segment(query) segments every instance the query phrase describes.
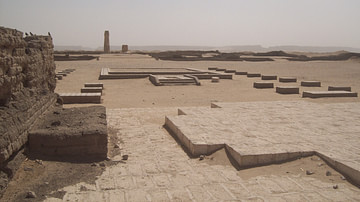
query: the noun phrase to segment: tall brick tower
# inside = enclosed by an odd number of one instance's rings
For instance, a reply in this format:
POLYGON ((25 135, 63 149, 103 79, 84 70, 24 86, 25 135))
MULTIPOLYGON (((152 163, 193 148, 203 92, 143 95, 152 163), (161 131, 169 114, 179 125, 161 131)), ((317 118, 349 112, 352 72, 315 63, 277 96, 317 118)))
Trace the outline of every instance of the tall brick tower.
POLYGON ((104 34, 104 52, 106 53, 110 53, 110 49, 109 36, 109 32, 107 29, 104 34))

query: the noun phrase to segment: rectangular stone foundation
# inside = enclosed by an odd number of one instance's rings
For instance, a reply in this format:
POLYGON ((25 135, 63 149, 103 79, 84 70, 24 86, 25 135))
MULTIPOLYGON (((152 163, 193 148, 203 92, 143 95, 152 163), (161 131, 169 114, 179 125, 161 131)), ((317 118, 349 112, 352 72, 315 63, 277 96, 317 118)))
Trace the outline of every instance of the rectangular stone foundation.
POLYGON ((227 69, 226 68, 225 73, 235 73, 236 71, 237 70, 227 69))
POLYGON ((269 82, 254 82, 253 87, 256 88, 273 88, 274 86, 274 84, 269 82))
POLYGON ((262 75, 261 78, 263 80, 277 80, 277 76, 275 75, 262 75))
POLYGON ((359 175, 360 167, 357 143, 360 128, 351 126, 356 126, 358 122, 357 118, 360 114, 360 106, 358 102, 338 103, 318 103, 302 101, 276 101, 272 102, 212 103, 212 108, 200 107, 191 107, 178 109, 179 116, 166 116, 164 126, 193 156, 206 155, 224 147, 228 155, 237 163, 240 168, 245 168, 289 161, 302 157, 316 154, 340 172, 348 179, 359 185, 360 179, 359 175), (256 116, 259 114, 266 114, 270 116, 256 116), (346 144, 346 151, 343 150, 346 144))
POLYGON ((101 93, 102 95, 102 87, 85 87, 81 88, 81 93, 101 93))
POLYGON ((101 93, 59 93, 60 97, 63 99, 63 103, 66 104, 85 103, 101 103, 101 93))
POLYGON ((233 74, 232 76, 232 74, 222 73, 212 74, 208 73, 210 74, 190 74, 193 76, 197 77, 199 79, 210 79, 215 76, 215 77, 219 77, 221 79, 232 79, 233 74))
POLYGON ((310 87, 321 87, 321 82, 319 81, 301 81, 301 86, 310 87))
POLYGON ((103 83, 86 83, 85 82, 84 87, 102 87, 103 89, 103 86, 104 88, 103 83))
POLYGON ((149 79, 155 86, 172 85, 200 85, 200 83, 198 80, 198 78, 192 75, 182 75, 184 76, 178 75, 151 75, 150 74, 149 79))
POLYGON ((40 130, 34 132, 29 135, 29 143, 30 151, 33 153, 49 156, 66 156, 70 157, 75 156, 95 156, 101 158, 106 158, 107 148, 107 134, 82 134, 71 136, 63 134, 62 136, 52 135, 45 130, 40 130))
MULTIPOLYGON (((99 80, 106 79, 123 79, 146 78, 151 76, 149 75, 157 76, 164 75, 171 76, 169 75, 179 76, 184 75, 182 76, 189 75, 195 76, 199 79, 211 79, 212 76, 218 76, 222 79, 232 79, 232 74, 228 74, 212 71, 205 71, 197 69, 189 68, 102 68, 100 73, 99 80)), ((215 70, 225 71, 225 69, 216 68, 215 70)))
POLYGON ((103 159, 107 157, 107 133, 106 110, 104 106, 90 106, 92 107, 87 107, 64 109, 57 109, 46 114, 44 118, 39 125, 29 132, 29 149, 31 154, 49 157, 72 158, 82 157, 80 158, 101 158, 103 159))
POLYGON ((261 74, 259 73, 247 73, 247 77, 261 77, 261 74))
POLYGON ((293 77, 280 77, 279 80, 279 82, 297 82, 297 78, 293 77))
POLYGON ((356 97, 358 96, 357 93, 345 91, 304 91, 303 93, 303 97, 315 98, 332 97, 356 97))
POLYGON ((284 86, 282 87, 276 87, 276 92, 280 94, 299 94, 299 87, 288 86, 284 86))
POLYGON ((351 92, 351 87, 336 86, 329 86, 328 89, 328 91, 347 91, 351 92))
POLYGON ((237 71, 236 70, 235 75, 247 75, 247 72, 239 72, 237 71))

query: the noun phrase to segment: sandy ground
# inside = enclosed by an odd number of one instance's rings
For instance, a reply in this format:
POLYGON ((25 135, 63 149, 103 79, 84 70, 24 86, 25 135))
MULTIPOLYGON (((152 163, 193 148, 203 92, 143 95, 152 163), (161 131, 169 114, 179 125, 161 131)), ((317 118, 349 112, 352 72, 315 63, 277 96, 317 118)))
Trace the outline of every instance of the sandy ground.
MULTIPOLYGON (((103 82, 104 86, 102 105, 109 109, 138 108, 150 117, 145 119, 141 113, 133 114, 134 119, 144 120, 144 126, 149 124, 153 127, 162 128, 165 115, 175 115, 177 107, 190 106, 209 106, 212 101, 226 102, 292 100, 305 100, 300 95, 282 95, 275 93, 275 89, 265 89, 261 90, 252 88, 253 82, 261 79, 234 75, 234 80, 222 80, 218 83, 212 83, 208 80, 201 80, 202 86, 155 86, 147 79, 98 80, 101 68, 106 67, 112 68, 167 67, 197 68, 205 70, 209 67, 218 67, 271 75, 284 76, 292 76, 298 78, 297 86, 301 80, 317 80, 322 82, 322 88, 310 88, 300 87, 300 93, 304 90, 326 90, 329 85, 342 86, 351 86, 354 92, 360 92, 360 60, 355 60, 332 62, 328 61, 310 62, 291 62, 279 58, 272 62, 227 62, 207 61, 189 62, 167 61, 160 61, 144 55, 102 55, 99 61, 94 60, 90 61, 56 62, 57 71, 72 68, 77 70, 57 82, 56 93, 80 92, 85 82, 103 82), (171 107, 166 113, 162 112, 162 107, 171 107), (153 111, 139 108, 160 108, 153 111)), ((101 173, 106 174, 104 170, 119 162, 108 161, 98 162, 94 165, 78 163, 43 161, 39 164, 35 159, 29 159, 23 163, 10 184, 2 200, 23 201, 27 191, 35 191, 38 197, 31 201, 37 201, 46 197, 53 197, 62 199, 65 194, 60 188, 81 182, 94 183, 101 173)), ((315 156, 297 160, 292 162, 249 169, 238 171, 237 175, 245 180, 252 179, 256 176, 262 175, 271 177, 292 175, 306 176, 305 170, 314 170, 316 174, 311 176, 317 180, 333 184, 345 182, 337 172, 330 168, 321 160, 315 156), (326 171, 331 171, 332 177, 325 176, 326 171)), ((209 156, 206 156, 204 160, 190 159, 190 165, 202 167, 197 172, 206 174, 207 167, 202 166, 204 162, 209 165, 221 165, 223 169, 231 167, 231 162, 227 157, 226 152, 221 150, 209 156)), ((182 155, 183 152, 180 145, 172 146, 174 139, 164 131, 158 138, 167 140, 163 147, 167 146, 182 155)), ((359 102, 359 98, 323 98, 321 99, 305 99, 312 102, 359 102)), ((120 151, 115 151, 115 141, 111 139, 118 133, 109 129, 110 140, 109 145, 109 156, 118 155, 120 151)), ((135 166, 141 163, 141 156, 131 162, 118 164, 131 171, 131 166, 135 166)), ((121 148, 135 149, 136 144, 127 144, 119 140, 121 153, 127 152, 121 148)), ((66 105, 63 107, 88 106, 75 104, 73 105, 66 105)), ((137 157, 136 156, 130 156, 130 160, 137 157)), ((160 150, 159 154, 167 155, 160 150)), ((156 146, 154 150, 161 149, 156 146)), ((158 164, 167 162, 159 161, 158 164)), ((280 84, 284 85, 295 85, 293 84, 280 84)), ((130 121, 133 117, 127 117, 130 121)), ((85 193, 87 190, 79 190, 85 193)), ((144 153, 144 157, 149 158, 144 153)), ((136 141, 133 139, 128 142, 136 141)), ((347 186, 353 186, 347 183, 347 186)), ((187 161, 185 157, 181 157, 187 161)))
MULTIPOLYGON (((98 80, 101 68, 106 67, 113 68, 164 67, 171 67, 194 68, 205 70, 209 67, 220 67, 268 75, 287 76, 297 77, 299 82, 295 85, 300 85, 299 81, 306 80, 316 80, 322 82, 322 87, 318 88, 314 88, 304 87, 300 88, 300 93, 304 90, 327 90, 328 85, 341 86, 351 86, 354 92, 360 92, 360 62, 355 60, 333 62, 329 61, 297 62, 292 62, 282 59, 278 59, 273 62, 228 62, 206 61, 185 62, 156 60, 148 56, 140 55, 101 55, 100 60, 68 62, 56 62, 57 67, 57 71, 69 68, 73 68, 77 70, 58 82, 56 92, 60 93, 71 92, 80 92, 80 90, 86 82, 103 82, 105 87, 102 104, 108 108, 153 107, 208 106, 213 101, 230 102, 245 101, 290 100, 302 99, 301 94, 297 95, 282 95, 275 93, 275 89, 265 89, 259 90, 253 88, 253 82, 261 80, 260 78, 247 78, 246 76, 234 75, 234 80, 221 80, 220 83, 212 83, 208 80, 201 80, 201 86, 164 86, 156 87, 147 79, 98 80)), ((321 102, 358 102, 359 98, 324 98, 310 101, 321 102)), ((293 85, 295 84, 280 84, 275 81, 275 86, 280 85, 293 85)), ((78 105, 66 105, 69 106, 80 106, 78 105)))

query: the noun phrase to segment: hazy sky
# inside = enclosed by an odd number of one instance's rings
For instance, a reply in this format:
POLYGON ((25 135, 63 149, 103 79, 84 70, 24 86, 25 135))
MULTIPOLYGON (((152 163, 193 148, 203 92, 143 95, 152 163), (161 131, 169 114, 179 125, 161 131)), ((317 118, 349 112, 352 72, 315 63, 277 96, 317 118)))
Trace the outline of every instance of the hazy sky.
POLYGON ((38 34, 45 34, 49 31, 53 36, 55 45, 79 45, 93 48, 103 46, 103 37, 105 29, 110 31, 110 45, 192 45, 215 46, 242 45, 260 45, 264 46, 289 45, 334 46, 344 46, 360 48, 360 0, 176 0, 96 0, 0 0, 0 25, 38 34))

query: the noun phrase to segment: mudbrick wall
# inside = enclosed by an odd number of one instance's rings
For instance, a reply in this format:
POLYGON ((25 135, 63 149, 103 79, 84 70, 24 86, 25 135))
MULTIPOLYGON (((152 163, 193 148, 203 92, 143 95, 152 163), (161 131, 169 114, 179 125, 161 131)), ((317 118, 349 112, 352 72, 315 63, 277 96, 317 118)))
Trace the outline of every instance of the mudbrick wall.
POLYGON ((23 33, 18 30, 0 27, 0 167, 4 165, 8 159, 22 147, 28 141, 28 131, 40 115, 56 102, 57 96, 54 92, 56 86, 55 73, 55 66, 53 54, 53 44, 51 35, 41 36, 30 34, 30 36, 23 37, 23 33))

